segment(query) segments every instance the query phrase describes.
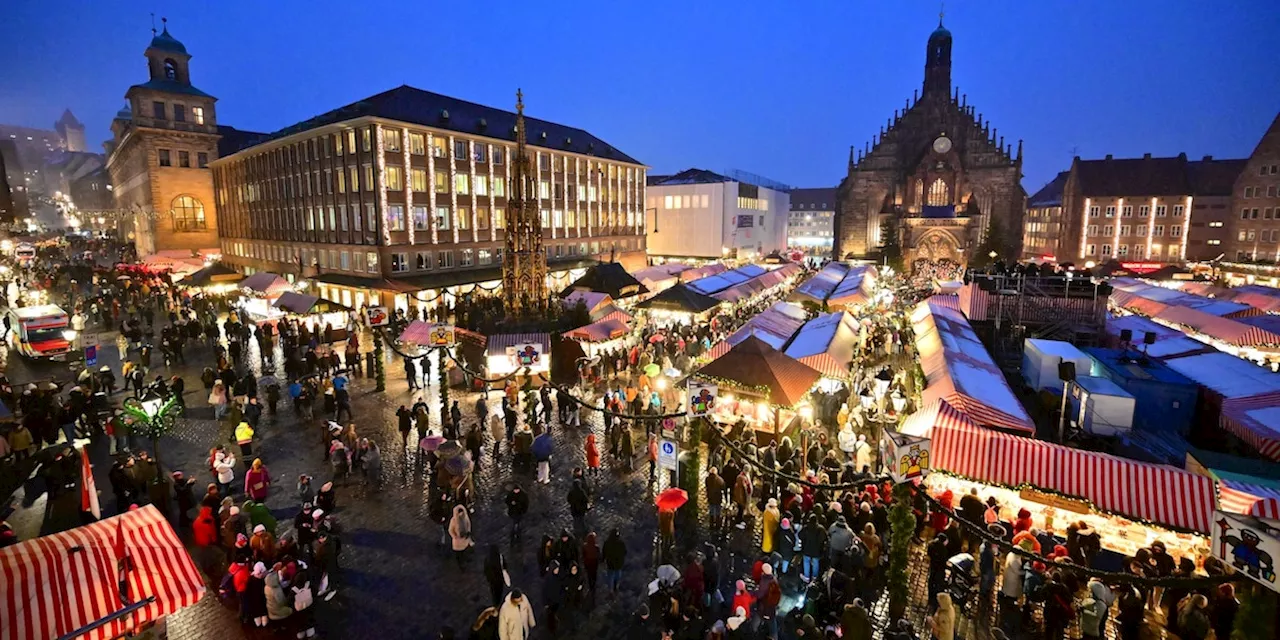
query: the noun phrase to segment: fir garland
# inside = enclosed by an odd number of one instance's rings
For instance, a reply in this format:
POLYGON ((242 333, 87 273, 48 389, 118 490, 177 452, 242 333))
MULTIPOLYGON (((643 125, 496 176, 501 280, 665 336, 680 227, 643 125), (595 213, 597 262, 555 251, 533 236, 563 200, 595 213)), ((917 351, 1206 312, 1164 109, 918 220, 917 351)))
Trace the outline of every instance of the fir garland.
POLYGON ((373 355, 374 353, 375 367, 376 391, 381 392, 385 392, 386 388, 386 384, 384 360, 383 341, 380 332, 374 332, 373 336, 374 346, 373 355))

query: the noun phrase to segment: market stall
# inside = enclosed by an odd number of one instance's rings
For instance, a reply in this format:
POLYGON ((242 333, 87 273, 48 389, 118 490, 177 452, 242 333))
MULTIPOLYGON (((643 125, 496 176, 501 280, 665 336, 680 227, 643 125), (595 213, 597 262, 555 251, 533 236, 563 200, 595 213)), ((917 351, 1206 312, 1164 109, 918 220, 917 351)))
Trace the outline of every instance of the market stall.
POLYGON ((726 353, 694 372, 694 378, 710 381, 720 385, 719 398, 711 417, 715 422, 732 425, 740 419, 756 431, 775 436, 790 430, 800 421, 799 404, 821 376, 820 372, 788 356, 757 337, 749 336, 726 353))
POLYGON ((646 287, 652 293, 658 293, 682 281, 679 274, 690 269, 687 265, 675 262, 650 267, 636 271, 632 275, 646 287))
POLYGON ((691 282, 727 271, 729 267, 723 263, 715 262, 704 266, 685 270, 680 272, 679 275, 681 281, 687 283, 691 282))
POLYGON ((942 398, 982 426, 992 426, 1024 433, 1035 433, 1035 425, 961 312, 925 300, 918 305, 911 315, 919 361, 926 377, 926 385, 921 394, 923 405, 942 398))
POLYGON ((562 298, 562 304, 566 310, 570 310, 580 303, 586 308, 588 315, 594 319, 598 319, 600 313, 613 304, 613 298, 606 293, 591 291, 575 291, 562 298))
POLYGON ((325 342, 331 342, 345 340, 347 335, 351 309, 333 301, 306 294, 286 290, 271 304, 272 308, 277 309, 289 315, 298 316, 300 321, 307 325, 313 330, 324 330, 327 326, 332 329, 326 336, 325 342))
POLYGON ((803 308, 793 303, 779 302, 762 312, 753 316, 733 333, 712 347, 706 356, 708 360, 713 360, 725 354, 734 346, 751 336, 757 337, 776 349, 781 349, 786 343, 805 322, 807 315, 803 308))
POLYGON ((518 371, 522 374, 527 368, 534 379, 538 379, 538 374, 550 372, 551 347, 550 334, 544 333, 528 333, 524 334, 496 334, 487 337, 487 358, 488 370, 491 376, 499 376, 518 371))
POLYGON ((681 282, 677 282, 654 296, 636 305, 636 309, 648 311, 649 317, 662 322, 677 322, 689 324, 706 320, 722 304, 720 300, 704 294, 681 282))
POLYGON ((237 283, 243 280, 244 276, 235 270, 220 263, 214 263, 183 278, 178 284, 184 287, 201 290, 206 293, 226 293, 235 289, 237 283))
POLYGON ((280 320, 286 313, 273 307, 271 303, 282 294, 293 289, 289 282, 280 276, 269 272, 259 272, 248 276, 239 283, 239 287, 245 294, 241 300, 241 305, 255 322, 272 321, 280 320))
POLYGON ((1272 460, 1280 461, 1280 393, 1268 393, 1255 396, 1224 401, 1219 422, 1220 427, 1234 434, 1257 451, 1261 455, 1272 460))
POLYGON ((1192 557, 1201 552, 1216 502, 1212 479, 1169 466, 1150 464, 979 428, 967 416, 944 401, 935 401, 903 421, 902 434, 932 438, 931 465, 941 473, 930 474, 927 484, 935 493, 950 489, 956 497, 967 493, 976 486, 981 496, 994 496, 1002 504, 1002 516, 1010 517, 1023 507, 1032 513, 1033 526, 1061 533, 1070 522, 1081 520, 1101 533, 1103 547, 1128 555, 1158 539, 1192 557))
POLYGON ((1174 306, 1165 309, 1152 317, 1156 322, 1181 330, 1224 351, 1243 357, 1255 358, 1280 353, 1280 335, 1264 328, 1233 319, 1207 313, 1198 308, 1180 307, 1174 306))
POLYGON ((605 293, 612 297, 616 301, 620 301, 647 293, 648 289, 629 273, 621 264, 614 262, 597 264, 589 268, 586 273, 576 280, 562 291, 561 296, 566 297, 574 292, 585 291, 605 293))
POLYGON ((128 608, 125 603, 138 603, 136 609, 76 637, 91 640, 105 640, 141 631, 145 626, 198 601, 206 591, 203 578, 170 524, 153 505, 63 532, 24 541, 0 550, 0 640, 46 640, 63 637, 128 608))
POLYGON ((852 363, 856 355, 859 331, 858 321, 852 314, 842 311, 818 316, 805 323, 790 339, 783 350, 786 355, 790 356, 820 372, 825 383, 847 384, 852 363))
POLYGON ((1219 478, 1219 497, 1220 509, 1227 512, 1251 515, 1273 521, 1280 521, 1280 482, 1273 486, 1253 484, 1232 479, 1219 478))

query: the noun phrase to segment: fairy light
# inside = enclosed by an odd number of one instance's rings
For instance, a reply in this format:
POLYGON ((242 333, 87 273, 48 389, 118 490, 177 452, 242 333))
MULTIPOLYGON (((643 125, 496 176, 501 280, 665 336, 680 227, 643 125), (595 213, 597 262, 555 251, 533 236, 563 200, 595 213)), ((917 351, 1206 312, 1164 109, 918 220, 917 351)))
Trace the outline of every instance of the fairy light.
POLYGON ((376 162, 379 179, 378 190, 378 197, 381 216, 382 238, 385 246, 390 246, 391 242, 389 226, 389 211, 387 200, 385 153, 382 124, 375 124, 376 150, 376 162))
POLYGON ((1189 227, 1192 209, 1193 197, 1189 195, 1186 197, 1185 206, 1183 214, 1182 230, 1181 235, 1180 260, 1185 260, 1188 238, 1189 227))
POLYGON ((437 190, 435 166, 435 156, 434 135, 428 131, 426 141, 427 149, 428 195, 429 210, 428 215, 428 227, 430 231, 432 244, 438 244, 438 232, 435 218, 437 205, 437 190))
POLYGON ((495 147, 488 146, 488 194, 489 216, 489 241, 496 241, 497 220, 495 214, 496 210, 495 201, 495 185, 493 167, 493 155, 495 147))
POLYGON ((1086 254, 1087 232, 1090 217, 1091 198, 1085 198, 1082 216, 1081 227, 1080 231, 1081 237, 1079 248, 1079 256, 1082 260, 1086 254))
MULTIPOLYGON (((550 188, 549 195, 550 197, 551 221, 552 240, 558 238, 558 226, 554 218, 555 202, 554 194, 556 185, 555 180, 554 164, 555 160, 549 153, 549 166, 553 168, 550 172, 550 188)), ((562 218, 559 225, 564 225, 562 212, 562 218)), ((564 234, 567 235, 567 230, 564 234)))
POLYGON ((475 148, 477 144, 473 141, 468 141, 468 148, 469 182, 471 189, 471 197, 472 205, 469 212, 470 218, 471 241, 474 242, 480 240, 479 236, 478 225, 478 210, 477 205, 479 200, 477 196, 475 187, 476 183, 475 148))
POLYGON ((403 171, 403 185, 405 197, 404 218, 408 236, 408 242, 411 246, 416 242, 413 216, 414 202, 413 198, 412 169, 410 147, 410 135, 407 127, 402 129, 403 171))
POLYGON ((592 227, 590 217, 589 205, 584 213, 581 203, 586 199, 581 195, 583 194, 582 173, 583 172, 581 159, 575 157, 575 206, 580 220, 585 216, 585 224, 588 236, 592 236, 592 227))
POLYGON ((1152 197, 1150 202, 1148 214, 1148 228, 1146 248, 1145 252, 1144 259, 1150 259, 1153 244, 1155 220, 1156 214, 1157 198, 1152 197))
POLYGON ((1112 256, 1118 258, 1119 255, 1118 250, 1120 238, 1121 222, 1123 214, 1124 197, 1118 199, 1115 211, 1116 215, 1114 219, 1114 231, 1112 256))
POLYGON ((450 200, 450 209, 449 214, 451 223, 452 235, 452 242, 456 245, 459 241, 458 222, 457 217, 456 158, 451 157, 455 150, 455 140, 453 136, 449 136, 446 156, 449 166, 450 200))
POLYGON ((515 159, 512 148, 508 147, 504 147, 505 162, 504 163, 504 177, 506 200, 504 215, 504 232, 509 233, 510 226, 510 208, 509 203, 514 187, 511 182, 511 167, 515 159))

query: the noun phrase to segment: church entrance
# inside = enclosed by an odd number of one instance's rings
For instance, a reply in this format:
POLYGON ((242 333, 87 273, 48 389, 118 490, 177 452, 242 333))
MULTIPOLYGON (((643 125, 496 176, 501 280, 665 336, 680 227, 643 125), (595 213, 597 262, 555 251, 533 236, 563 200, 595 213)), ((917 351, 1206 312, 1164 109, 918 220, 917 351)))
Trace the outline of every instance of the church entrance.
MULTIPOLYGON (((961 277, 965 261, 958 240, 948 229, 915 226, 911 230, 914 238, 906 253, 913 278, 951 280, 961 277)), ((942 221, 930 220, 929 223, 936 225, 942 221)))

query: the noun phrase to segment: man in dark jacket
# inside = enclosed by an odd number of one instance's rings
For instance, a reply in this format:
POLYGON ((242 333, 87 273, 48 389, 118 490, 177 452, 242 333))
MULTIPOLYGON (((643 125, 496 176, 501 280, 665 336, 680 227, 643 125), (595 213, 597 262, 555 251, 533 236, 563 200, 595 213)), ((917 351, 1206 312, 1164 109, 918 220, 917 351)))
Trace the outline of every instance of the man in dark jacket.
POLYGON ((529 507, 529 500, 527 495, 517 483, 507 494, 504 500, 509 518, 512 520, 512 529, 510 537, 512 541, 519 539, 522 534, 521 522, 524 516, 527 512, 529 507))
POLYGON ((610 534, 603 545, 602 552, 606 570, 607 583, 615 595, 618 591, 627 554, 626 544, 622 541, 619 531, 615 528, 610 534))
POLYGON ((725 482, 719 475, 716 467, 711 466, 704 481, 705 493, 707 501, 710 526, 714 530, 719 530, 721 526, 721 519, 725 482))
POLYGON ((588 495, 580 480, 574 480, 573 485, 567 496, 567 500, 572 517, 574 521, 575 530, 581 535, 586 533, 585 517, 590 507, 588 495))
POLYGON ((823 529, 816 516, 810 515, 807 521, 801 529, 800 534, 802 560, 801 579, 806 582, 816 578, 820 575, 821 559, 827 544, 827 531, 823 529))
MULTIPOLYGON (((959 515, 967 522, 978 527, 984 527, 984 515, 986 507, 978 495, 978 490, 975 486, 959 500, 959 515)), ((979 537, 969 528, 963 526, 961 532, 970 549, 976 549, 980 541, 979 537)))

